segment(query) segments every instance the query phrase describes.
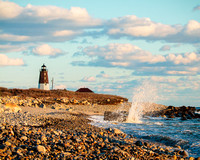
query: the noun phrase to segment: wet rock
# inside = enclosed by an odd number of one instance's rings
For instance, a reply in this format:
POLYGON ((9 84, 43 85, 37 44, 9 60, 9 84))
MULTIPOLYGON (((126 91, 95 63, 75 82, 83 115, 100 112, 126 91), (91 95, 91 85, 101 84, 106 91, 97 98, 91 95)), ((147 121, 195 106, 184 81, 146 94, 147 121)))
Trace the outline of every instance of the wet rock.
POLYGON ((187 120, 187 118, 184 114, 181 118, 181 120, 187 120))
POLYGON ((182 150, 178 153, 184 157, 189 157, 189 155, 187 151, 183 150, 182 150))
POLYGON ((0 153, 5 152, 7 148, 5 145, 0 145, 0 153))
POLYGON ((136 143, 136 146, 143 146, 143 142, 141 141, 136 141, 135 145, 136 143))
POLYGON ((195 107, 189 107, 191 106, 187 107, 185 106, 179 107, 169 106, 169 107, 159 111, 153 111, 153 112, 152 116, 157 117, 159 116, 166 117, 170 118, 181 117, 182 120, 192 119, 196 118, 200 118, 200 114, 195 113, 196 109, 195 107))
POLYGON ((44 104, 40 104, 39 107, 42 108, 46 108, 46 105, 44 104))
POLYGON ((116 128, 115 128, 111 131, 115 134, 123 134, 125 133, 120 130, 116 128))
POLYGON ((117 112, 105 111, 104 114, 104 120, 107 121, 117 121, 122 122, 126 121, 128 114, 128 112, 124 111, 117 112))

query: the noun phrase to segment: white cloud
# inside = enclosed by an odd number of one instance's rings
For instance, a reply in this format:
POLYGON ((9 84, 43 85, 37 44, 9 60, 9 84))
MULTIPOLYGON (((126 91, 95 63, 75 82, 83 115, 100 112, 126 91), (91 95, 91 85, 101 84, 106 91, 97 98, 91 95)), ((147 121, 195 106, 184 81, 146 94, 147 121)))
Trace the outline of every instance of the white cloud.
POLYGON ((78 36, 83 36, 87 35, 91 37, 104 36, 108 36, 111 38, 115 38, 128 37, 133 39, 156 40, 164 40, 168 42, 172 42, 197 43, 200 37, 200 25, 198 21, 194 20, 189 21, 185 26, 179 25, 170 25, 152 21, 150 18, 140 18, 134 15, 129 15, 106 20, 98 19, 91 17, 87 10, 84 8, 76 7, 72 7, 68 9, 55 6, 35 6, 30 4, 24 7, 19 6, 15 3, 7 1, 0 1, 0 24, 2 21, 5 25, 1 26, 0 40, 14 42, 12 41, 25 42, 51 42, 64 41, 72 39, 78 36))
POLYGON ((200 39, 200 23, 194 20, 190 20, 186 26, 185 29, 185 33, 190 36, 199 37, 200 39))
POLYGON ((116 18, 111 19, 109 23, 108 34, 113 35, 119 34, 120 35, 125 35, 137 37, 165 37, 170 35, 174 35, 181 31, 181 27, 179 26, 172 26, 159 23, 156 23, 152 21, 148 18, 139 18, 134 15, 129 15, 127 16, 116 18))
POLYGON ((35 17, 39 19, 43 20, 44 23, 46 23, 49 21, 57 20, 59 19, 71 21, 71 23, 77 23, 80 25, 95 25, 99 23, 100 23, 100 21, 92 18, 90 16, 85 8, 75 7, 71 7, 70 9, 62 8, 54 6, 34 6, 29 4, 24 8, 23 9, 23 13, 21 13, 25 16, 31 17, 35 17))
POLYGON ((28 39, 31 37, 27 36, 18 35, 8 34, 0 34, 0 41, 6 41, 17 42, 30 40, 28 39))
POLYGON ((54 48, 47 44, 43 44, 33 49, 32 51, 35 55, 46 56, 57 56, 63 54, 63 51, 57 48, 54 48))
POLYGON ((128 62, 111 62, 110 64, 113 66, 119 66, 126 67, 130 65, 130 63, 128 62))
POLYGON ((21 41, 25 42, 30 41, 35 42, 44 42, 65 41, 75 37, 76 36, 82 34, 84 29, 89 29, 92 27, 96 27, 102 25, 102 20, 91 17, 85 8, 76 7, 72 7, 69 9, 53 6, 35 6, 30 4, 24 7, 21 7, 15 3, 6 1, 0 1, 0 22, 5 23, 1 27, 0 40, 13 42, 14 41, 21 41))
POLYGON ((95 82, 96 80, 96 78, 94 77, 85 77, 80 81, 89 82, 95 82))
POLYGON ((3 54, 0 54, 0 66, 19 66, 24 65, 24 63, 22 59, 20 58, 10 58, 7 56, 3 54))
POLYGON ((53 35, 56 37, 71 36, 73 36, 77 34, 80 34, 82 32, 77 32, 70 30, 63 30, 61 31, 56 31, 53 35))
POLYGON ((190 75, 192 73, 188 71, 167 71, 167 74, 172 75, 190 75))
POLYGON ((87 65, 92 66, 114 67, 130 69, 133 71, 133 75, 139 75, 137 76, 146 75, 160 75, 158 76, 165 75, 194 75, 200 73, 200 68, 198 65, 200 61, 200 54, 195 52, 187 52, 183 54, 176 54, 172 53, 164 55, 155 55, 136 46, 131 44, 123 44, 116 43, 110 44, 104 46, 100 46, 96 45, 87 47, 82 50, 82 54, 79 56, 87 55, 89 59, 85 62, 81 61, 81 63, 77 62, 71 64, 83 66, 87 65))
POLYGON ((112 43, 105 46, 95 46, 85 47, 87 48, 83 49, 83 52, 89 56, 96 56, 104 58, 106 61, 110 61, 110 65, 111 64, 115 66, 128 66, 132 64, 130 62, 136 61, 139 62, 145 62, 153 64, 154 63, 162 62, 166 61, 165 57, 161 55, 152 55, 150 52, 143 50, 140 48, 136 46, 131 44, 126 44, 112 43))
POLYGON ((23 8, 18 5, 15 3, 7 1, 4 1, 0 0, 0 19, 9 19, 14 18, 20 15, 23 9, 23 8))
POLYGON ((173 62, 173 63, 178 65, 179 64, 186 64, 200 61, 200 54, 194 53, 196 52, 192 52, 190 53, 185 53, 184 55, 180 54, 170 54, 166 57, 167 59, 168 60, 173 62))
POLYGON ((0 45, 0 53, 4 53, 15 52, 19 52, 27 50, 27 47, 23 45, 24 46, 20 45, 16 45, 7 44, 3 45, 0 45))
POLYGON ((134 15, 129 15, 122 17, 114 18, 110 20, 108 20, 105 26, 105 32, 112 38, 117 38, 126 37, 134 39, 138 39, 151 40, 155 41, 158 40, 165 40, 166 42, 187 43, 196 43, 199 41, 200 33, 200 26, 199 28, 200 23, 199 22, 195 20, 191 20, 185 25, 169 25, 151 21, 151 19, 149 18, 139 18, 134 15))

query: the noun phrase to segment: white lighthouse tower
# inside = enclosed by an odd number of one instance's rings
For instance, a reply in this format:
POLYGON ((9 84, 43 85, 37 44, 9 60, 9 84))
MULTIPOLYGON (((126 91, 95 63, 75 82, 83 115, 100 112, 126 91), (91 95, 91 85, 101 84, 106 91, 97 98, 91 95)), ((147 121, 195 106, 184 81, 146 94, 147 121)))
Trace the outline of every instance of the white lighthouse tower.
POLYGON ((40 73, 39 80, 38 88, 44 90, 49 90, 49 85, 48 76, 48 72, 45 65, 43 64, 41 67, 40 73))

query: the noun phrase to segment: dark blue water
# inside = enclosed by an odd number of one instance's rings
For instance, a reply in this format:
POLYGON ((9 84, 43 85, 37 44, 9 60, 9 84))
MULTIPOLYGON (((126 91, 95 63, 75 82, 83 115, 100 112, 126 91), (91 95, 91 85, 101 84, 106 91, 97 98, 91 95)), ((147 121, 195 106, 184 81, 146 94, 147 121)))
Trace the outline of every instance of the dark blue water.
POLYGON ((200 157, 200 119, 194 119, 183 121, 179 118, 176 118, 168 120, 164 118, 158 117, 159 118, 149 117, 143 118, 141 123, 116 123, 105 121, 103 121, 103 116, 92 116, 91 119, 93 120, 92 124, 98 126, 105 128, 111 127, 112 128, 117 128, 123 131, 124 133, 133 135, 134 137, 141 138, 152 141, 162 143, 169 146, 173 146, 178 145, 180 146, 188 152, 190 156, 196 157, 200 157))

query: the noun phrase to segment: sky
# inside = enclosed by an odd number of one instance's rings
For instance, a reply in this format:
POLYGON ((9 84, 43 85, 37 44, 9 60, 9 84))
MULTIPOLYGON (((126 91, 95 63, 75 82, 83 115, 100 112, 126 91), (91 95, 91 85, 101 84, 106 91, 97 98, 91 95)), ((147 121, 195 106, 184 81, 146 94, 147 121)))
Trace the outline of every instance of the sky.
POLYGON ((157 97, 156 102, 165 105, 184 106, 200 106, 200 0, 194 0, 119 0, 54 0, 0 0, 0 86, 8 88, 18 88, 25 89, 38 87, 39 75, 39 70, 44 63, 47 66, 50 83, 54 78, 54 89, 64 89, 75 91, 82 87, 88 87, 96 93, 116 95, 125 97, 132 101, 133 94, 137 94, 136 88, 143 86, 146 90, 151 90, 151 86, 155 86, 155 90, 157 97))

